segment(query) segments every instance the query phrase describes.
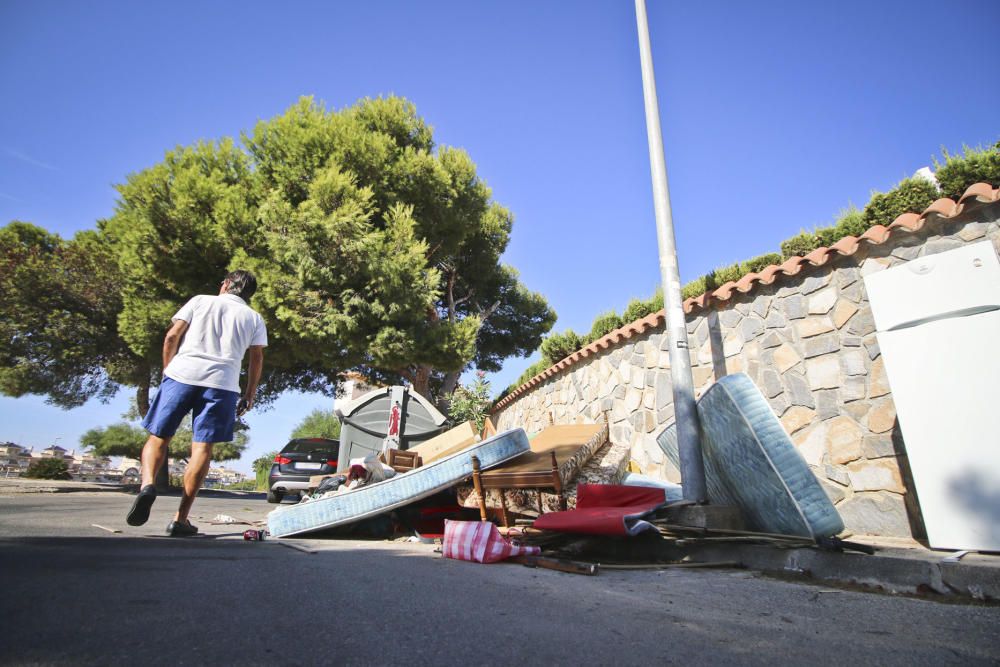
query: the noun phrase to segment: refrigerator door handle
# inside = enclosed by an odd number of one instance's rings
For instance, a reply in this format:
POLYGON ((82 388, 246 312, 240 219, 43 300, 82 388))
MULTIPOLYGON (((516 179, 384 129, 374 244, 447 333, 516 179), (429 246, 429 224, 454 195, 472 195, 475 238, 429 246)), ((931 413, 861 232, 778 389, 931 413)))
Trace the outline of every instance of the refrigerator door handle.
POLYGON ((1000 304, 987 304, 941 313, 931 316, 910 321, 899 324, 888 329, 885 331, 898 331, 945 319, 967 317, 1000 310, 1000 304))

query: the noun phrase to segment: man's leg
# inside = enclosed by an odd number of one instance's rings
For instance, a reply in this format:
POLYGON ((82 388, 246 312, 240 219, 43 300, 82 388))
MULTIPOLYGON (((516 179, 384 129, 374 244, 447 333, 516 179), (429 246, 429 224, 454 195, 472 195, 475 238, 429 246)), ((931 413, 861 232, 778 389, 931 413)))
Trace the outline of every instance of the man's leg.
POLYGON ((158 471, 167 459, 168 446, 172 436, 162 437, 151 434, 144 445, 141 456, 141 480, 140 490, 126 518, 128 524, 134 526, 142 526, 148 519, 151 507, 156 498, 155 479, 158 471))
POLYGON ((192 451, 185 470, 182 496, 179 508, 173 521, 183 523, 187 522, 188 515, 198 492, 209 470, 212 452, 212 443, 200 442, 192 442, 192 451))
POLYGON ((163 438, 152 434, 148 438, 143 448, 141 456, 141 488, 155 484, 156 474, 168 458, 168 446, 173 436, 163 438))

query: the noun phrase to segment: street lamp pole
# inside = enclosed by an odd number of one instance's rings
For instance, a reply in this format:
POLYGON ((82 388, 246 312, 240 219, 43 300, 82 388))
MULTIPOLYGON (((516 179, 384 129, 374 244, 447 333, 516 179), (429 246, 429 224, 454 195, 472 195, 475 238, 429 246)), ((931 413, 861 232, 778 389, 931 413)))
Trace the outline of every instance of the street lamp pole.
POLYGON ((662 139, 645 0, 635 0, 650 160, 661 276, 664 297, 666 328, 669 345, 670 368, 684 499, 704 504, 707 499, 704 468, 699 437, 699 424, 694 394, 685 316, 683 310, 679 272, 662 139))

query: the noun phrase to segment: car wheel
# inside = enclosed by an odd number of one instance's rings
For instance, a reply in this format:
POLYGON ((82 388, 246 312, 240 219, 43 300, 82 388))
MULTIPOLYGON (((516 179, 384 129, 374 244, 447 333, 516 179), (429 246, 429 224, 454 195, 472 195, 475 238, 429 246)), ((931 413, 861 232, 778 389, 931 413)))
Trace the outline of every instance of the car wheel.
POLYGON ((283 497, 283 494, 277 493, 271 490, 267 491, 267 502, 269 503, 276 504, 280 503, 283 497))

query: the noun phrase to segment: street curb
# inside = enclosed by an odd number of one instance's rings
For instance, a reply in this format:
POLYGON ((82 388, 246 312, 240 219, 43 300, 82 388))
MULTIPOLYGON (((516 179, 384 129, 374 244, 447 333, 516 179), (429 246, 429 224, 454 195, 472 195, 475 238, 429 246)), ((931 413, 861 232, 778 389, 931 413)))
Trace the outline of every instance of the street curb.
POLYGON ((961 602, 1000 602, 1000 556, 971 553, 956 562, 943 562, 950 553, 918 548, 872 545, 876 552, 872 555, 855 552, 838 552, 812 548, 782 548, 770 545, 733 542, 689 542, 683 545, 648 534, 627 539, 590 536, 568 544, 557 550, 567 557, 590 561, 603 561, 641 564, 680 562, 712 563, 735 562, 745 568, 781 578, 806 579, 831 585, 843 585, 895 594, 918 595, 930 600, 961 602))
POLYGON ((876 588, 892 593, 950 596, 983 601, 1000 601, 1000 559, 995 563, 977 562, 973 557, 967 560, 950 563, 940 562, 944 555, 907 554, 902 550, 879 550, 873 555, 832 552, 815 549, 784 549, 755 545, 689 545, 683 549, 695 561, 710 561, 737 560, 749 569, 786 576, 791 575, 805 576, 815 580, 842 583, 876 588))
POLYGON ((127 486, 108 484, 44 480, 32 481, 14 481, 0 480, 0 496, 42 493, 75 493, 84 492, 107 493, 126 493, 133 489, 127 486))
MULTIPOLYGON (((43 493, 80 493, 84 492, 99 493, 117 493, 136 494, 139 490, 139 485, 135 484, 127 485, 55 480, 0 480, 0 496, 43 493)), ((265 497, 265 491, 243 491, 220 489, 209 489, 203 488, 198 493, 199 497, 223 497, 256 499, 265 497)), ((180 488, 172 488, 170 492, 160 495, 180 495, 180 488)))

